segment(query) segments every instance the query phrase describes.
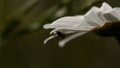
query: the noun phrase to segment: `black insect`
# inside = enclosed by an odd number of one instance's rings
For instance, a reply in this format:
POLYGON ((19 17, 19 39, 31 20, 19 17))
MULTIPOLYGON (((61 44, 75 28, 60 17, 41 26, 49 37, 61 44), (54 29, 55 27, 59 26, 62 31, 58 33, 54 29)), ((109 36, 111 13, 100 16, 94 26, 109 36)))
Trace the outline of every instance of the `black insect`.
POLYGON ((59 38, 60 36, 63 40, 65 38, 65 34, 62 33, 58 31, 56 32, 59 38))

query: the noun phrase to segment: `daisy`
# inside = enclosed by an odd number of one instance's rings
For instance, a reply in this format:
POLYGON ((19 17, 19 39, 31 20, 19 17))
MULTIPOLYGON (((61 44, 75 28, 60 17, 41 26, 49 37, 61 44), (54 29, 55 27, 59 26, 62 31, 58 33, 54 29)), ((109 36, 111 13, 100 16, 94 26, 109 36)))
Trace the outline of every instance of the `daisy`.
POLYGON ((63 39, 59 41, 58 45, 61 47, 62 47, 68 42, 71 40, 76 38, 80 36, 89 32, 90 31, 92 31, 99 34, 99 32, 104 31, 103 27, 108 28, 108 29, 112 26, 109 26, 105 27, 107 23, 107 26, 109 21, 110 25, 114 22, 119 21, 120 21, 120 8, 117 7, 113 8, 108 4, 105 1, 100 8, 96 7, 95 6, 90 9, 87 13, 83 15, 73 16, 69 16, 63 17, 58 19, 52 23, 48 24, 45 24, 44 27, 43 25, 44 29, 53 29, 50 33, 50 34, 54 34, 53 35, 47 38, 44 42, 45 45, 48 41, 49 40, 57 36, 62 37, 63 39), (67 37, 65 37, 66 33, 68 36, 68 34, 72 34, 67 37), (100 30, 102 31, 99 31, 100 30))

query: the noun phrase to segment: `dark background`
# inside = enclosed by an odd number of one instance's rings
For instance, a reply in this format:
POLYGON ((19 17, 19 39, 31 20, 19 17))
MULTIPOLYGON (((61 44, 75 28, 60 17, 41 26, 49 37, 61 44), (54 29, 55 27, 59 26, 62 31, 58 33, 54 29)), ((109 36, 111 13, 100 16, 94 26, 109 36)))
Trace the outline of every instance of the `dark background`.
POLYGON ((106 38, 98 36, 94 33, 89 33, 75 39, 66 44, 64 48, 62 48, 58 47, 58 43, 57 42, 61 39, 57 38, 50 40, 47 45, 43 45, 43 41, 49 36, 49 31, 51 30, 45 30, 41 27, 46 23, 50 23, 60 17, 65 16, 70 16, 83 14, 89 10, 92 6, 96 6, 100 7, 103 2, 107 2, 113 7, 117 6, 118 8, 120 5, 120 0, 0 0, 0 68, 120 68, 120 47, 114 37, 110 37, 106 38), (63 7, 67 8, 66 9, 66 13, 64 15, 57 17, 55 17, 55 13, 63 7))

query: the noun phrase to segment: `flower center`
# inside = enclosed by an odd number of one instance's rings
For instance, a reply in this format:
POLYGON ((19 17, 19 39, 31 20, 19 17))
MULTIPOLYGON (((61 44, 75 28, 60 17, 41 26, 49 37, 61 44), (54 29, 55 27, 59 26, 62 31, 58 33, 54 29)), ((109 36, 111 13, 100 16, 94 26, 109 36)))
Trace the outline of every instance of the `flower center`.
POLYGON ((116 22, 106 22, 104 25, 104 26, 93 29, 93 33, 94 32, 99 35, 102 36, 106 37, 113 36, 120 35, 120 21, 116 22))

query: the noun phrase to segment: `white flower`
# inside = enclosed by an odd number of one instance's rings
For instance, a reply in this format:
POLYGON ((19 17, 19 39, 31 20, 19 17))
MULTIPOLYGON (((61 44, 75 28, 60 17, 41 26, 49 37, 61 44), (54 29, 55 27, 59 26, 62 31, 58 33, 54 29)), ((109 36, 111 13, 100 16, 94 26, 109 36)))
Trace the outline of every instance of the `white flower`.
POLYGON ((54 34, 55 35, 51 36, 44 41, 44 44, 46 44, 48 40, 49 40, 57 36, 67 34, 73 34, 67 37, 62 40, 59 41, 59 46, 62 47, 68 42, 73 39, 86 33, 92 30, 97 27, 101 27, 107 22, 112 22, 119 21, 120 19, 120 8, 116 7, 117 8, 113 8, 110 6, 105 2, 104 2, 100 8, 96 7, 92 7, 85 15, 71 16, 63 17, 57 20, 50 24, 45 24, 44 27, 46 29, 55 29, 51 31, 50 34, 54 34), (58 33, 59 31, 59 35, 58 33))

